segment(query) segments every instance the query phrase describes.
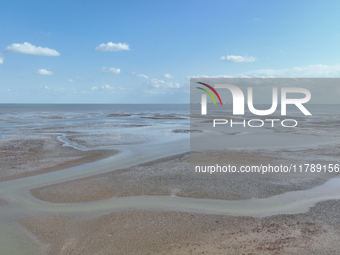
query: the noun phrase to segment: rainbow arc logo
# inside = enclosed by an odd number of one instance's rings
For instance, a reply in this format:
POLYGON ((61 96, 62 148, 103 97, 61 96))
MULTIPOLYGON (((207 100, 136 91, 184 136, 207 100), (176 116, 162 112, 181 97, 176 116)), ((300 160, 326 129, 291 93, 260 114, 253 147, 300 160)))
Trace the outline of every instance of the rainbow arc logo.
MULTIPOLYGON (((222 107, 222 102, 220 97, 216 90, 211 86, 207 84, 200 82, 196 82, 198 83, 205 86, 211 90, 218 98, 221 105, 222 107)), ((197 87, 197 88, 206 92, 213 100, 215 105, 217 105, 216 101, 212 93, 206 89, 199 87, 197 87)))

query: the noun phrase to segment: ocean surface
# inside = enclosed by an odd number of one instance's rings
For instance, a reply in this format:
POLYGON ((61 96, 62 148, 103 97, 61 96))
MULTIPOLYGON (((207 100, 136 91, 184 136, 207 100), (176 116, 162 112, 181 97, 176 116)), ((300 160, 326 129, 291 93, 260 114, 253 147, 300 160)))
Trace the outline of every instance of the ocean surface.
MULTIPOLYGON (((244 139, 228 137, 228 148, 251 148, 265 146, 280 147, 280 144, 287 146, 305 145, 322 143, 321 138, 326 142, 340 136, 340 105, 306 105, 312 116, 304 116, 296 106, 289 106, 287 110, 287 116, 281 116, 280 104, 271 116, 257 116, 252 114, 246 109, 244 116, 232 116, 232 105, 225 105, 221 107, 208 105, 208 114, 205 118, 200 115, 200 106, 185 104, 0 104, 0 140, 13 137, 35 135, 46 133, 59 135, 59 139, 71 146, 76 146, 80 150, 110 148, 117 145, 138 144, 167 141, 179 137, 189 137, 189 129, 203 129, 208 134, 215 135, 218 140, 221 134, 229 134, 246 135, 244 139), (278 124, 273 127, 269 127, 270 121, 261 128, 253 128, 238 126, 234 127, 219 125, 215 130, 211 129, 213 118, 233 119, 237 122, 241 119, 296 119, 299 125, 295 128, 284 128, 278 124), (265 136, 279 139, 276 143, 270 142, 270 139, 262 139, 261 144, 256 138, 259 134, 265 136), (290 141, 281 133, 296 134, 290 141), (72 137, 75 142, 71 142, 67 137, 72 137), (203 121, 207 125, 202 125, 203 121)), ((269 105, 257 105, 256 109, 270 109, 269 105)), ((214 149, 214 145, 210 145, 210 149, 214 149)), ((222 147, 217 145, 216 149, 222 147)))
MULTIPOLYGON (((113 145, 136 144, 159 141, 170 139, 174 136, 178 136, 189 135, 184 133, 174 133, 173 130, 182 129, 189 129, 189 105, 135 104, 118 105, 112 104, 7 104, 0 104, 0 139, 4 139, 22 135, 28 136, 41 133, 57 134, 61 135, 60 139, 64 139, 68 136, 77 134, 77 139, 81 138, 83 144, 89 145, 91 149, 98 148, 110 148, 109 144, 113 145), (105 141, 105 135, 110 137, 110 141, 105 141), (100 144, 99 135, 102 135, 100 144), (115 114, 111 117, 108 115, 115 114)), ((85 149, 86 146, 79 146, 78 149, 85 149)))

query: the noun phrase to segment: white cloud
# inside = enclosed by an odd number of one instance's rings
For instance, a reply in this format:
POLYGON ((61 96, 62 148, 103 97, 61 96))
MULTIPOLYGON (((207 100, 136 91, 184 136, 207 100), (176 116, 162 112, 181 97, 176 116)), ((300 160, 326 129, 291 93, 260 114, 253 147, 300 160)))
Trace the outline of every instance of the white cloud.
POLYGON ((191 79, 189 78, 233 78, 233 76, 225 75, 217 75, 213 76, 203 75, 195 75, 191 76, 187 76, 186 79, 189 80, 191 79))
POLYGON ((49 71, 45 69, 40 69, 35 73, 42 75, 53 75, 53 72, 51 71, 49 71))
POLYGON ((73 80, 71 79, 65 79, 69 82, 73 82, 73 80))
POLYGON ((148 79, 148 81, 144 84, 149 87, 158 89, 161 88, 165 89, 166 88, 180 88, 180 84, 178 83, 170 82, 166 82, 162 80, 156 79, 148 79))
POLYGON ((115 68, 111 67, 113 68, 108 68, 103 66, 102 68, 102 72, 105 73, 119 74, 121 71, 119 68, 115 68))
POLYGON ((340 64, 331 66, 329 65, 324 65, 318 64, 320 65, 312 65, 282 69, 265 69, 249 71, 242 73, 240 73, 234 76, 222 75, 211 76, 205 75, 199 75, 187 76, 187 81, 191 78, 340 78, 340 64))
POLYGON ((90 90, 85 90, 89 93, 94 92, 101 93, 105 93, 112 94, 117 92, 118 90, 123 91, 123 90, 132 91, 132 89, 127 89, 120 86, 116 87, 106 84, 102 86, 94 86, 89 89, 90 90))
POLYGON ((155 88, 159 88, 160 87, 164 84, 166 83, 162 80, 154 79, 149 79, 147 83, 146 83, 147 85, 155 88))
POLYGON ((107 84, 105 84, 105 85, 100 87, 104 90, 115 90, 115 87, 111 86, 107 84))
POLYGON ((255 62, 257 59, 251 56, 247 57, 249 56, 239 56, 229 55, 225 57, 225 56, 220 57, 221 62, 222 61, 231 62, 243 63, 248 62, 255 62))
POLYGON ((158 91, 152 90, 145 90, 142 92, 150 94, 156 94, 154 95, 161 94, 167 94, 163 91, 160 91, 156 90, 158 91))
POLYGON ((167 83, 167 86, 171 88, 180 88, 180 84, 179 83, 175 83, 169 82, 171 83, 167 83))
POLYGON ((103 85, 105 86, 101 86, 101 90, 106 92, 107 93, 115 93, 115 88, 116 87, 110 86, 107 84, 103 85))
POLYGON ((107 84, 103 85, 105 86, 101 86, 102 89, 106 89, 111 90, 116 88, 111 86, 110 86, 107 84))
POLYGON ((1 53, 0 56, 0 64, 3 64, 4 60, 3 56, 2 55, 1 53))
POLYGON ((109 42, 106 44, 103 43, 94 49, 97 51, 115 51, 130 50, 129 45, 125 43, 117 43, 109 42))
POLYGON ((43 87, 48 90, 50 88, 47 86, 43 87))
POLYGON ((134 72, 132 73, 137 77, 141 77, 147 79, 149 79, 149 76, 142 74, 138 74, 134 72))
POLYGON ((282 69, 274 70, 276 69, 266 69, 251 71, 242 74, 251 77, 264 77, 269 78, 273 77, 278 78, 282 78, 286 77, 293 78, 300 78, 305 77, 303 78, 327 77, 329 78, 340 77, 340 64, 332 66, 326 65, 312 65, 282 69))
POLYGON ((43 48, 39 46, 38 47, 27 42, 25 42, 22 44, 14 43, 8 46, 7 46, 5 50, 9 52, 16 52, 26 54, 40 55, 49 56, 60 56, 60 53, 53 49, 47 48, 43 48))
POLYGON ((174 77, 169 74, 164 74, 164 76, 162 77, 169 79, 173 79, 174 77))
POLYGON ((137 74, 136 76, 138 77, 142 77, 146 79, 150 79, 149 78, 147 75, 141 74, 137 74))
MULTIPOLYGON (((141 77, 146 79, 146 82, 145 80, 144 85, 150 88, 160 89, 173 88, 180 88, 180 84, 178 83, 170 82, 166 82, 163 80, 154 78, 150 78, 149 76, 142 74, 138 74, 134 72, 132 73, 137 77, 141 77)), ((173 78, 170 74, 165 74, 164 77, 170 79, 170 77, 173 78), (166 76, 168 77, 165 77, 166 76)))

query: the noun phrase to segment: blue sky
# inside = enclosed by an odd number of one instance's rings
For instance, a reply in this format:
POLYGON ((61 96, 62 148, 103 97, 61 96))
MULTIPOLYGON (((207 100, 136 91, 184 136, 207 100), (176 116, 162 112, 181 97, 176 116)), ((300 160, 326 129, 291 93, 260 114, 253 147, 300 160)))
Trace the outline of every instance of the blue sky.
POLYGON ((253 1, 176 0, 146 1, 18 1, 12 0, 0 2, 0 103, 189 103, 189 77, 340 77, 340 52, 339 48, 340 34, 338 27, 340 23, 340 1, 253 1))

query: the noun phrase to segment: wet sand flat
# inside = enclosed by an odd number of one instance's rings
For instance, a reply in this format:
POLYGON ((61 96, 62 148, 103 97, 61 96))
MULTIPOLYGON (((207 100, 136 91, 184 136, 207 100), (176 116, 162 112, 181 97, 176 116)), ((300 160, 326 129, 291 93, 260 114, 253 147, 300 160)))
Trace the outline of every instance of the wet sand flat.
POLYGON ((7 203, 7 201, 3 199, 0 199, 0 207, 2 205, 6 205, 7 203))
POLYGON ((318 254, 339 254, 339 244, 340 238, 339 233, 340 221, 335 215, 340 208, 340 202, 329 201, 320 203, 307 214, 287 215, 281 215, 263 218, 241 217, 184 213, 180 212, 139 211, 125 211, 112 213, 98 218, 80 219, 56 215, 27 218, 20 222, 37 236, 41 242, 49 244, 48 254, 163 254, 229 254, 233 255, 244 254, 293 254, 297 255, 318 254))
POLYGON ((92 162, 114 155, 119 152, 115 150, 103 150, 81 151, 65 146, 59 141, 55 135, 44 135, 40 136, 32 136, 25 139, 21 137, 14 137, 0 141, 0 159, 1 163, 0 168, 0 181, 6 181, 31 176, 59 170, 80 165, 87 163, 92 162))
MULTIPOLYGON (((233 143, 224 151, 194 152, 165 157, 179 152, 179 138, 188 135, 205 135, 204 131, 197 129, 188 129, 188 123, 183 124, 183 116, 168 113, 126 116, 113 113, 107 121, 99 124, 96 118, 78 123, 73 120, 57 127, 53 123, 44 129, 40 127, 22 130, 6 134, 6 140, 0 141, 0 161, 5 162, 1 169, 0 181, 4 181, 64 169, 63 176, 63 182, 57 183, 52 177, 50 182, 39 182, 39 176, 27 179, 27 186, 20 186, 26 179, 0 183, 9 205, 2 206, 2 224, 9 219, 32 233, 44 254, 233 254, 303 254, 340 254, 340 222, 339 218, 340 204, 339 200, 326 201, 313 204, 301 213, 296 213, 294 205, 304 202, 304 198, 298 195, 298 200, 294 197, 286 203, 275 200, 274 209, 286 206, 292 210, 283 215, 282 211, 265 214, 255 214, 234 205, 239 202, 255 201, 259 198, 269 198, 292 191, 305 191, 309 194, 312 188, 325 183, 329 178, 315 175, 308 178, 301 176, 295 178, 256 176, 237 174, 232 177, 226 174, 194 173, 191 169, 192 162, 199 164, 231 164, 235 165, 278 164, 308 159, 320 162, 328 157, 333 163, 339 154, 339 146, 326 144, 324 148, 316 143, 304 148, 287 147, 259 149, 255 148, 234 149, 233 143), (121 154, 98 163, 105 165, 105 172, 98 175, 97 163, 71 170, 67 168, 115 155, 119 149, 121 154), (249 215, 262 217, 230 216, 227 208, 236 208, 232 215, 249 215), (79 171, 80 176, 64 175, 68 171, 79 171), (190 198, 194 198, 202 207, 193 207, 190 198), (172 141, 172 150, 166 150, 168 141, 172 141), (135 163, 128 164, 132 157, 136 157, 135 163), (88 167, 92 170, 87 173, 81 172, 88 167), (160 146, 146 147, 154 142, 160 146), (125 119, 131 119, 131 123, 126 123, 125 119), (151 156, 146 160, 148 151, 151 156), (139 163, 157 159, 146 163, 139 163)), ((247 141, 247 132, 223 132, 220 133, 235 140, 235 136, 243 135, 247 141)), ((251 212, 264 207, 250 203, 251 212)), ((271 139, 268 131, 262 137, 271 139)), ((57 172, 45 175, 50 177, 57 172)))
POLYGON ((127 169, 123 169, 79 179, 37 188, 30 191, 35 197, 45 201, 57 203, 74 203, 87 202, 119 197, 150 195, 159 196, 173 196, 197 198, 219 199, 226 200, 241 200, 253 198, 264 198, 292 191, 309 189, 315 186, 323 184, 327 179, 323 178, 318 179, 308 178, 266 178, 262 176, 251 177, 243 174, 232 178, 227 174, 210 175, 209 173, 193 173, 188 170, 190 166, 190 161, 198 159, 201 160, 212 159, 212 162, 222 162, 227 158, 235 164, 248 163, 253 159, 257 162, 275 162, 275 158, 261 156, 254 153, 236 152, 229 152, 221 154, 205 155, 198 153, 188 153, 161 159, 127 169))

